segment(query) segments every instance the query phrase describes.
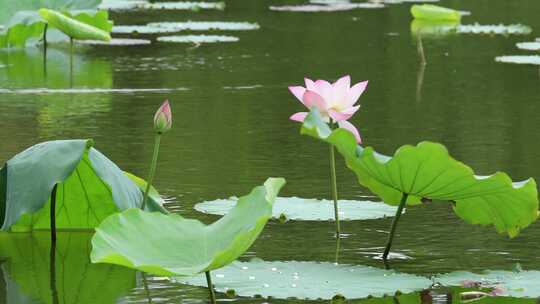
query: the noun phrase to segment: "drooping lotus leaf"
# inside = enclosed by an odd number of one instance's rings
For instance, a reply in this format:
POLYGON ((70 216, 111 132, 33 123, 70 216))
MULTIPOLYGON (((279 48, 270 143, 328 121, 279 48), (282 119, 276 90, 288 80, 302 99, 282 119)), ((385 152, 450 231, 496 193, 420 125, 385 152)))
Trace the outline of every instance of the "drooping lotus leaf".
POLYGON ((515 297, 534 298, 540 297, 540 284, 538 284, 540 277, 540 271, 487 271, 483 273, 474 273, 462 271, 455 272, 439 275, 434 278, 434 281, 438 282, 446 286, 462 286, 464 282, 475 282, 482 287, 490 288, 499 287, 502 289, 502 295, 515 297))
POLYGON ((459 217, 472 224, 493 225, 499 233, 505 232, 511 237, 516 236, 522 228, 526 227, 538 218, 538 201, 536 184, 533 178, 515 184, 506 173, 498 172, 489 176, 476 176, 470 167, 452 158, 443 145, 430 142, 422 142, 415 146, 406 145, 401 147, 390 157, 375 152, 373 148, 357 145, 353 135, 345 129, 331 130, 327 124, 323 122, 316 109, 304 121, 301 132, 334 145, 346 161, 347 166, 355 173, 360 184, 368 188, 385 202, 394 205, 399 203, 404 192, 409 194, 407 204, 412 205, 420 203, 422 198, 450 201, 454 202, 454 210, 459 217))
POLYGON ((431 4, 423 4, 421 5, 413 5, 411 8, 411 12, 412 16, 416 19, 433 20, 438 20, 461 21, 461 14, 459 11, 431 4))
MULTIPOLYGON (((273 218, 288 220, 313 221, 333 221, 335 216, 333 201, 327 200, 309 199, 294 197, 277 197, 273 207, 273 218)), ((389 206, 380 202, 347 200, 339 200, 339 216, 340 220, 359 220, 376 219, 395 216, 397 208, 393 206, 389 206)), ((224 215, 234 208, 238 198, 232 197, 228 199, 220 199, 198 203, 194 207, 197 211, 217 215, 224 215)))
POLYGON ((498 62, 506 63, 523 64, 536 65, 540 65, 540 56, 538 55, 511 55, 509 56, 500 56, 495 58, 495 61, 498 62))
MULTIPOLYGON (((24 47, 29 44, 35 44, 43 37, 43 33, 45 26, 45 22, 37 10, 35 11, 21 11, 16 13, 8 22, 4 31, 0 31, 0 48, 7 47, 24 47)), ((65 16, 97 28, 109 33, 112 28, 112 21, 108 20, 108 11, 100 11, 86 10, 84 11, 67 11, 62 14, 65 16)), ((67 36, 58 30, 49 27, 47 31, 47 38, 48 42, 59 42, 67 40, 67 36)))
MULTIPOLYGON (((92 304, 96 303, 111 304, 117 303, 118 298, 136 286, 136 272, 130 269, 113 265, 99 265, 93 264, 89 261, 91 232, 57 232, 55 262, 56 282, 55 286, 57 293, 58 303, 67 304, 92 304)), ((9 233, 0 233, 0 258, 5 261, 2 264, 2 271, 7 284, 6 292, 13 301, 7 304, 38 303, 53 303, 51 289, 50 254, 51 244, 49 232, 37 232, 31 234, 9 233), (21 299, 28 299, 30 302, 22 302, 21 299)))
MULTIPOLYGON (((142 190, 112 162, 92 146, 93 140, 61 140, 41 143, 31 147, 8 160, 0 172, 0 218, 3 222, 2 230, 11 230, 50 229, 50 198, 53 187, 57 183, 56 206, 56 229, 90 229, 95 227, 109 215, 126 209, 140 207, 142 199, 142 190)), ((148 211, 163 211, 155 200, 150 200, 148 211)))
POLYGON ((108 218, 98 227, 92 241, 93 248, 91 258, 93 263, 107 263, 116 264, 159 275, 175 275, 188 276, 220 268, 232 262, 247 250, 256 239, 272 215, 272 205, 276 196, 286 181, 281 178, 269 178, 264 184, 253 189, 251 193, 239 199, 235 208, 225 216, 208 226, 196 220, 186 219, 176 214, 165 215, 158 213, 149 213, 143 212, 138 209, 130 209, 118 214, 113 215, 108 218))
MULTIPOLYGON (((356 266, 323 262, 299 262, 295 261, 279 262, 269 262, 258 260, 248 262, 235 262, 230 265, 212 273, 212 281, 217 291, 222 292, 233 289, 237 295, 251 297, 256 295, 284 299, 292 297, 302 299, 331 299, 336 295, 341 295, 348 299, 363 298, 370 296, 381 296, 385 294, 394 294, 397 290, 406 293, 431 287, 432 281, 424 277, 366 266, 356 266)), ((204 278, 197 276, 195 277, 182 277, 174 278, 176 282, 199 286, 207 286, 204 278)))
POLYGON ((46 20, 49 25, 59 30, 71 38, 79 40, 90 40, 111 41, 110 33, 93 25, 91 25, 86 23, 72 18, 65 14, 52 10, 43 8, 39 10, 39 13, 44 20, 46 20))

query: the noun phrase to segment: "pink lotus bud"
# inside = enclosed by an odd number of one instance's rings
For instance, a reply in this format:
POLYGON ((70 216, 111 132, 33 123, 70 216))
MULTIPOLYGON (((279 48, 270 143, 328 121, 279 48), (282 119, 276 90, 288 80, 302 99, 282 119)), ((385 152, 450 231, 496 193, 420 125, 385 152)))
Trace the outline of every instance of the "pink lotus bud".
POLYGON ((159 133, 164 133, 170 130, 172 126, 172 114, 170 106, 168 100, 166 100, 160 107, 155 114, 154 119, 154 129, 159 133))

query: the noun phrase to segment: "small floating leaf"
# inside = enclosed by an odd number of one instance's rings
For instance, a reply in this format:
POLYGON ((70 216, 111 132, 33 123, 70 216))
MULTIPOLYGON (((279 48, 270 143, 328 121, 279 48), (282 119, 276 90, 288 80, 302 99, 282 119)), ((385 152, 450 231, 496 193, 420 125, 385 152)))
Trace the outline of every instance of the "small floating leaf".
POLYGON ((188 276, 223 267, 233 261, 246 251, 256 239, 261 232, 272 213, 272 204, 280 189, 286 181, 281 178, 269 178, 263 186, 256 187, 249 195, 240 198, 235 208, 222 218, 214 223, 207 226, 196 220, 186 219, 176 214, 147 213, 137 209, 130 209, 123 212, 109 217, 98 227, 92 241, 93 248, 91 258, 93 263, 107 263, 116 264, 159 275, 177 275, 188 276))
POLYGON ((99 7, 100 9, 115 10, 194 10, 207 9, 224 10, 225 6, 225 2, 186 2, 182 1, 178 2, 157 2, 151 3, 147 1, 141 1, 137 0, 133 1, 127 0, 104 0, 99 7))
POLYGON ((239 41, 239 38, 233 36, 213 35, 179 35, 177 36, 167 36, 157 37, 157 41, 161 42, 182 43, 190 43, 197 44, 208 43, 231 42, 235 42, 239 41))
POLYGON ((347 11, 357 9, 373 9, 384 8, 384 4, 374 3, 370 3, 366 2, 364 3, 337 3, 326 5, 296 5, 274 6, 270 6, 269 9, 274 11, 297 12, 326 12, 347 11))
POLYGON ((508 271, 487 271, 479 274, 461 271, 438 275, 433 280, 447 286, 462 286, 464 282, 475 281, 483 288, 495 288, 499 287, 502 291, 502 295, 507 296, 518 297, 535 298, 540 297, 540 284, 537 283, 540 281, 540 271, 522 271, 518 272, 508 271))
MULTIPOLYGON (((316 221, 325 221, 334 220, 334 210, 333 201, 327 200, 307 199, 295 197, 278 197, 274 203, 273 214, 273 218, 279 219, 283 216, 287 220, 316 221)), ((365 201, 339 200, 340 220, 359 220, 376 219, 395 216, 397 208, 380 202, 365 201)), ((204 202, 194 205, 196 210, 202 212, 217 215, 224 215, 235 206, 238 198, 234 198, 227 199, 222 199, 204 202)))
POLYGON ((255 30, 259 29, 260 27, 257 23, 241 22, 207 22, 189 21, 187 22, 160 22, 150 23, 146 25, 129 25, 115 26, 113 29, 113 33, 129 34, 130 33, 149 34, 170 33, 174 33, 182 31, 198 31, 221 30, 232 31, 255 30))
POLYGON ((540 56, 538 55, 516 55, 512 56, 500 56, 495 58, 495 61, 504 63, 525 64, 536 65, 540 65, 540 56))
POLYGON ((516 44, 519 49, 534 51, 540 51, 540 41, 536 41, 538 42, 524 42, 518 43, 516 44))
MULTIPOLYGON (((253 297, 256 293, 264 297, 269 297, 281 299, 293 298, 314 300, 319 299, 328 300, 339 294, 348 299, 364 298, 370 296, 382 296, 386 294, 393 294, 398 290, 405 293, 428 288, 432 284, 431 280, 418 276, 365 266, 356 266, 323 262, 298 262, 294 261, 282 262, 268 262, 256 260, 249 262, 235 262, 228 266, 212 272, 212 280, 217 291, 224 292, 228 289, 234 289, 239 296, 253 297)), ((207 286, 204 277, 176 277, 175 281, 186 284, 200 286, 207 286)))
POLYGON ((332 131, 322 120, 320 115, 315 108, 304 121, 301 132, 333 145, 345 159, 348 167, 356 174, 360 184, 367 187, 385 202, 393 205, 399 203, 404 192, 409 194, 407 202, 411 204, 419 204, 422 198, 454 202, 454 210, 459 217, 472 224, 493 225, 499 233, 506 233, 511 237, 515 236, 538 218, 538 200, 536 184, 533 178, 520 182, 513 182, 506 173, 498 172, 489 176, 476 176, 470 167, 452 158, 442 144, 424 141, 415 146, 406 145, 401 147, 390 157, 375 152, 373 148, 357 145, 354 136, 349 131, 340 128, 332 131))
POLYGON ((483 25, 477 23, 469 25, 460 25, 457 29, 457 33, 464 34, 489 34, 512 35, 524 35, 529 34, 533 31, 529 26, 518 24, 505 25, 501 24, 497 25, 483 25))
POLYGON ((49 25, 61 31, 68 36, 73 39, 84 40, 96 40, 109 41, 111 38, 108 32, 96 27, 82 22, 67 16, 66 15, 56 11, 48 9, 40 9, 39 14, 47 21, 49 25))
POLYGON ((434 20, 438 20, 461 21, 461 13, 456 10, 430 4, 423 4, 421 5, 413 5, 411 8, 411 13, 415 19, 434 20))
POLYGON ((113 38, 109 41, 91 40, 79 40, 76 42, 77 44, 88 45, 93 45, 114 46, 131 46, 150 45, 152 41, 145 39, 138 39, 118 38, 113 38))

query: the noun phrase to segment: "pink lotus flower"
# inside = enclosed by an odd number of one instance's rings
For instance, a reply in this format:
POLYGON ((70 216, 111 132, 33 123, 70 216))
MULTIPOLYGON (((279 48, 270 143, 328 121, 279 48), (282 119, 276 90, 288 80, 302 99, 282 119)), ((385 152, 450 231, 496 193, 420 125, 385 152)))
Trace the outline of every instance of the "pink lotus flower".
POLYGON ((159 133, 164 133, 170 130, 172 126, 172 114, 170 106, 168 100, 166 100, 160 107, 156 112, 154 116, 154 126, 155 130, 159 133))
MULTIPOLYGON (((290 86, 289 89, 293 95, 309 109, 316 107, 321 114, 325 122, 337 122, 339 127, 350 131, 355 137, 358 143, 361 143, 361 137, 356 127, 347 121, 357 112, 360 106, 355 104, 367 87, 368 81, 360 82, 351 87, 351 77, 347 75, 339 79, 332 84, 324 80, 319 80, 313 81, 305 77, 305 87, 299 86, 290 86)), ((299 112, 292 115, 290 119, 295 121, 303 122, 309 112, 299 112)))

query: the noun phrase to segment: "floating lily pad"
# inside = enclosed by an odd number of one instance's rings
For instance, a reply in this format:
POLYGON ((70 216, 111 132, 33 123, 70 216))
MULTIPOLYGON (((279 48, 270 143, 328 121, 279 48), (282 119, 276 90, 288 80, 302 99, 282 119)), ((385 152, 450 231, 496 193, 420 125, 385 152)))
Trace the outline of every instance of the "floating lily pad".
POLYGON ((520 297, 533 298, 540 297, 540 271, 520 271, 516 272, 510 271, 488 271, 484 273, 478 274, 463 271, 459 271, 437 276, 434 280, 446 286, 460 286, 464 285, 464 282, 476 282, 482 287, 490 288, 497 287, 502 288, 502 295, 516 297, 520 297))
POLYGON ((187 30, 190 31, 198 31, 221 30, 232 31, 255 30, 259 29, 260 27, 257 23, 241 22, 207 22, 190 21, 186 22, 160 22, 150 23, 146 25, 129 25, 115 26, 112 31, 113 33, 124 34, 133 34, 131 33, 148 34, 173 33, 187 30))
POLYGON ((197 44, 210 43, 231 42, 235 42, 240 41, 238 37, 231 36, 217 35, 179 35, 177 36, 167 36, 157 37, 157 41, 161 42, 180 43, 188 43, 197 44))
POLYGON ((379 3, 370 3, 366 2, 364 3, 337 3, 326 5, 296 5, 274 6, 270 6, 269 9, 275 11, 298 12, 326 12, 345 11, 357 9, 375 9, 384 8, 384 5, 379 3))
POLYGON ((516 55, 512 56, 500 56, 495 58, 495 61, 504 63, 525 64, 536 65, 540 65, 540 56, 538 55, 516 55))
POLYGON ((540 41, 535 41, 537 42, 525 42, 517 43, 516 46, 520 49, 534 51, 540 51, 540 41))
POLYGON ((138 39, 118 38, 114 38, 109 41, 89 40, 84 40, 76 41, 77 44, 86 45, 90 45, 111 46, 131 46, 150 45, 151 41, 150 40, 142 39, 138 39))
MULTIPOLYGON (((365 266, 358 266, 344 265, 325 262, 267 262, 259 260, 248 262, 235 262, 228 266, 212 272, 212 279, 217 291, 222 292, 233 289, 237 295, 251 297, 257 295, 282 299, 290 298, 309 299, 331 299, 336 295, 342 295, 348 299, 363 298, 370 296, 381 296, 385 294, 393 294, 398 290, 405 293, 430 287, 433 281, 425 278, 409 274, 402 274, 394 271, 365 266)), ((181 283, 198 286, 207 286, 204 277, 177 277, 172 279, 181 283)))
MULTIPOLYGON (((323 221, 334 220, 334 210, 333 201, 328 200, 308 199, 293 197, 278 197, 275 202, 272 214, 273 218, 293 220, 314 221, 323 221)), ((346 200, 339 200, 340 220, 361 220, 391 217, 395 215, 397 208, 380 202, 346 200)), ((205 213, 217 215, 225 215, 234 207, 237 201, 236 196, 228 199, 221 199, 203 202, 195 205, 195 210, 205 213)))
POLYGON ((469 25, 459 25, 457 28, 457 33, 464 34, 488 34, 511 35, 524 35, 529 34, 533 31, 529 26, 518 24, 505 25, 501 24, 497 25, 483 25, 477 23, 469 25))
POLYGON ((368 2, 370 2, 374 3, 391 4, 414 3, 435 3, 441 1, 439 0, 372 0, 368 2))
POLYGON ((222 10, 226 7, 224 2, 182 2, 184 1, 176 2, 159 2, 151 3, 147 1, 142 1, 134 0, 136 1, 122 0, 104 0, 99 7, 100 9, 115 10, 192 10, 211 9, 222 10))

